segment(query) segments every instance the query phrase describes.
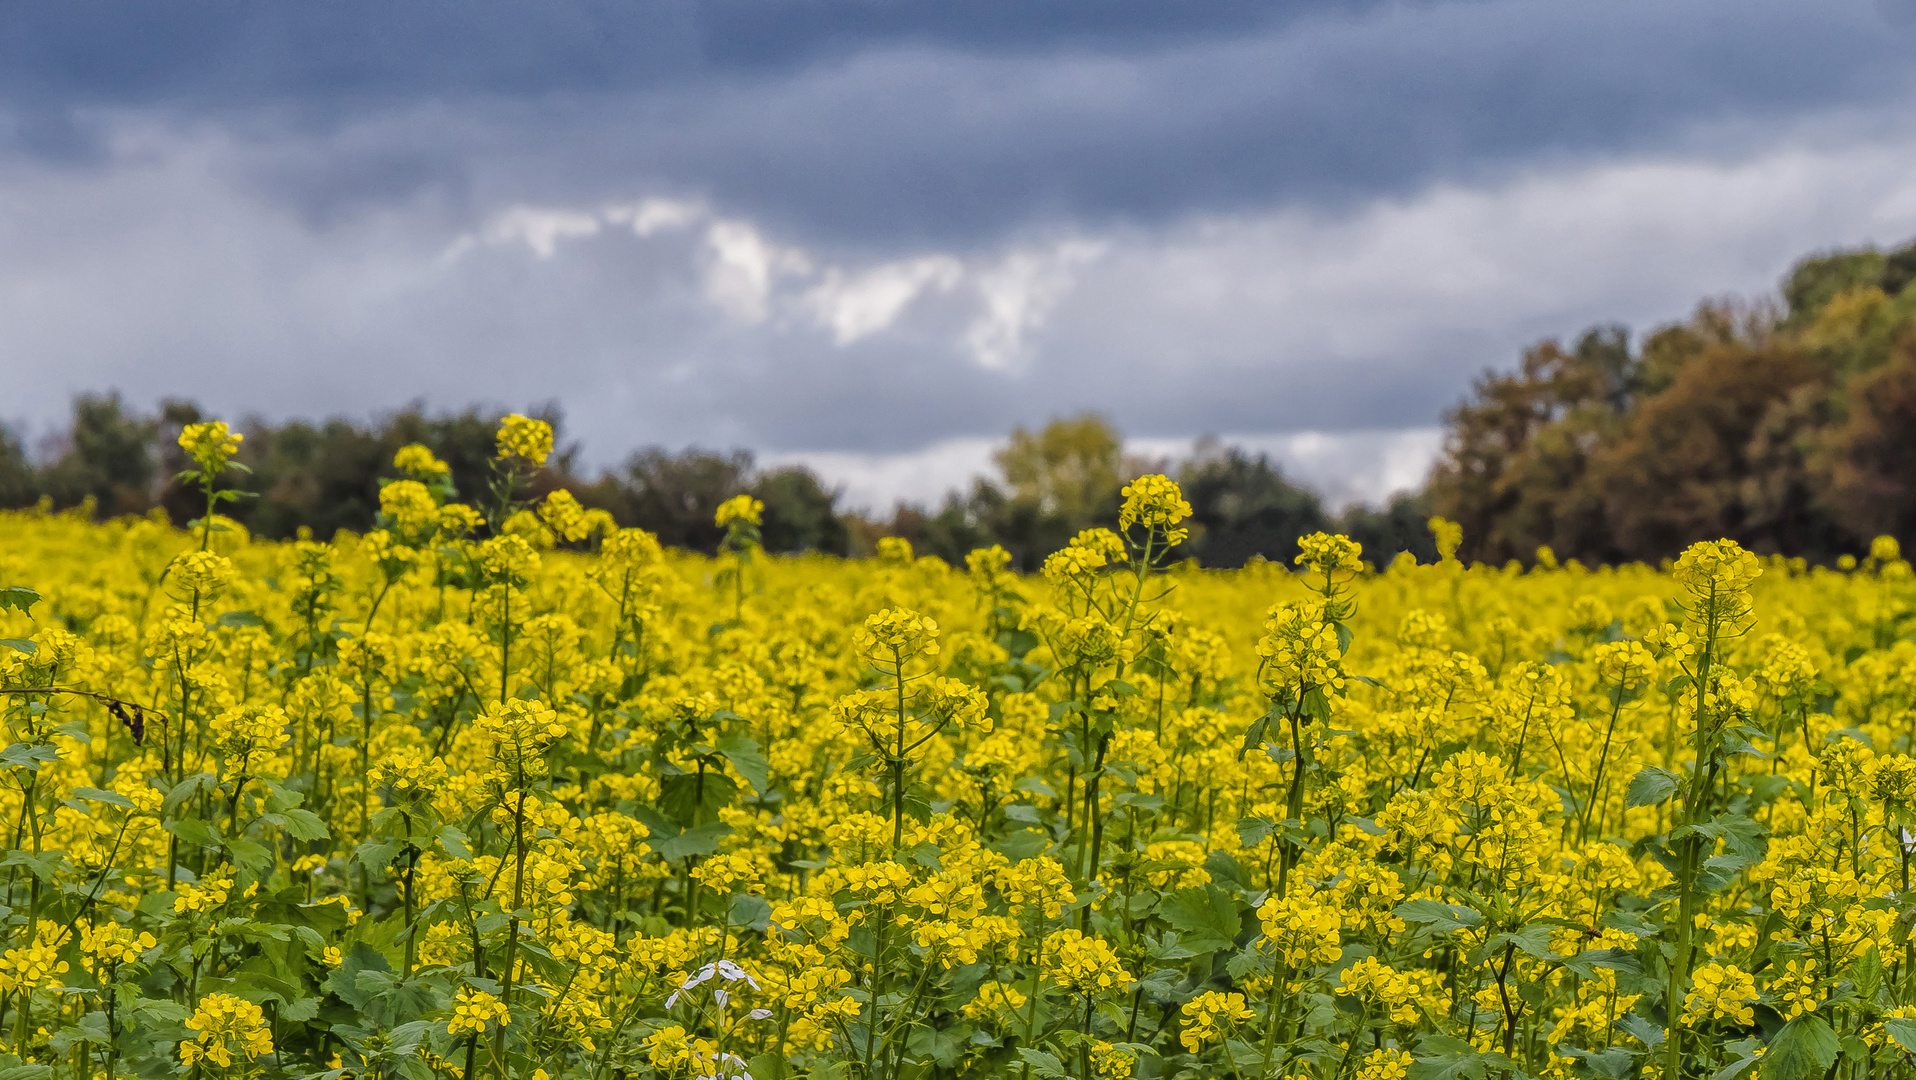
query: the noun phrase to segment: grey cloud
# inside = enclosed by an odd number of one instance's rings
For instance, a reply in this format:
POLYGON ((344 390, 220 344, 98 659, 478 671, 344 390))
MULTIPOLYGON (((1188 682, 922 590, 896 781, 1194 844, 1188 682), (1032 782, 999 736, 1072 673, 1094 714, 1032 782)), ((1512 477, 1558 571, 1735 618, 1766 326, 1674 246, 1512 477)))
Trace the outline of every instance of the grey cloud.
POLYGON ((428 196, 575 202, 640 189, 703 193, 793 237, 886 250, 914 244, 988 244, 1025 228, 1066 223, 1095 228, 1294 203, 1345 207, 1447 181, 1473 182, 1537 163, 1671 150, 1735 120, 1769 123, 1890 100, 1908 89, 1916 28, 1889 16, 1911 1, 1713 0, 1572 5, 1513 0, 1440 3, 978 4, 739 2, 705 4, 257 5, 236 16, 228 5, 16 7, 0 64, 0 96, 12 104, 16 150, 85 162, 111 127, 92 118, 131 111, 300 149, 258 182, 321 226, 355 211, 428 196))
MULTIPOLYGON (((1508 363, 1523 342, 1606 318, 1645 324, 1679 316, 1697 295, 1765 290, 1794 255, 1833 243, 1896 242, 1916 229, 1916 145, 1906 53, 1911 28, 1862 3, 1537 4, 1490 0, 1468 4, 1323 4, 1275 21, 1226 3, 1201 27, 1170 26, 1139 5, 1086 30, 1062 6, 1030 5, 1033 34, 901 13, 915 4, 791 8, 864 15, 850 30, 710 29, 756 6, 659 7, 656 26, 598 27, 603 8, 573 7, 550 69, 524 5, 493 28, 523 48, 450 39, 406 68, 403 47, 356 61, 351 30, 316 60, 290 52, 329 27, 326 9, 247 27, 129 25, 82 60, 23 75, 0 59, 1 143, 0 213, 0 355, 9 411, 50 424, 74 391, 116 386, 141 403, 184 393, 227 415, 360 415, 412 401, 522 405, 556 399, 597 462, 650 442, 886 456, 1095 407, 1141 438, 1428 427, 1482 366, 1508 363), (713 291, 719 222, 792 254, 794 268, 713 291), (701 207, 693 221, 635 236, 631 208, 655 196, 701 207), (649 50, 670 58, 626 71, 606 58, 649 50), (203 73, 152 57, 212 54, 203 73), (517 212, 521 233, 490 234, 517 212)), ((409 18, 454 18, 451 7, 413 6, 409 18)))

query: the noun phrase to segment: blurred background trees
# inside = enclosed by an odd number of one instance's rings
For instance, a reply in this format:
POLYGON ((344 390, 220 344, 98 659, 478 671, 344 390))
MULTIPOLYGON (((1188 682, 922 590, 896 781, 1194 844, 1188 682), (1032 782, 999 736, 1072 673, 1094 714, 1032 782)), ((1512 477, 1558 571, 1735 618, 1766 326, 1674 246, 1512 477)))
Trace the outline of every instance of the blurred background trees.
MULTIPOLYGON (((1753 550, 1829 561, 1886 532, 1909 541, 1916 528, 1916 242, 1888 252, 1869 249, 1824 253, 1798 262, 1772 302, 1706 301, 1687 319, 1634 340, 1623 326, 1604 325, 1528 347, 1513 370, 1486 370, 1447 414, 1445 446, 1423 490, 1399 493, 1382 506, 1332 510, 1267 457, 1204 440, 1182 461, 1127 458, 1121 433, 1105 418, 1087 413, 1013 431, 993 460, 997 470, 932 508, 903 505, 879 519, 841 508, 838 495, 803 467, 760 468, 748 451, 641 449, 614 468, 587 474, 576 447, 562 442, 536 484, 568 488, 624 525, 648 528, 670 546, 712 552, 720 537, 712 513, 723 500, 747 492, 765 502, 764 542, 771 552, 869 553, 880 536, 897 535, 955 564, 974 547, 1000 543, 1028 570, 1083 529, 1113 522, 1125 481, 1158 470, 1178 478, 1193 509, 1190 537, 1178 554, 1209 566, 1238 566, 1253 558, 1290 562, 1300 535, 1327 528, 1350 533, 1379 564, 1406 550, 1427 561, 1436 557, 1424 523, 1433 512, 1463 524, 1465 559, 1533 561, 1541 547, 1588 564, 1668 558, 1696 539, 1732 537, 1753 550)), ((416 405, 372 421, 243 420, 246 499, 232 513, 263 537, 369 529, 397 448, 421 441, 452 466, 455 486, 469 496, 485 490, 497 414, 474 409, 438 415, 416 405)), ((161 508, 182 523, 200 506, 169 479, 184 465, 174 441, 182 426, 205 418, 195 403, 169 399, 148 415, 109 393, 76 397, 69 427, 33 452, 0 426, 0 507, 89 505, 102 517, 161 508)), ((556 405, 533 412, 560 427, 556 405)))
POLYGON ((1464 524, 1464 556, 1492 562, 1533 558, 1539 545, 1589 563, 1662 559, 1701 537, 1730 537, 1754 550, 1824 560, 1866 549, 1869 537, 1885 532, 1907 537, 1916 517, 1916 301, 1916 243, 1888 253, 1866 250, 1824 254, 1800 261, 1783 282, 1780 305, 1705 301, 1686 322, 1656 329, 1634 350, 1621 327, 1592 328, 1568 348, 1550 340, 1528 349, 1516 372, 1486 372, 1447 417, 1448 439, 1425 493, 1433 511, 1464 524))

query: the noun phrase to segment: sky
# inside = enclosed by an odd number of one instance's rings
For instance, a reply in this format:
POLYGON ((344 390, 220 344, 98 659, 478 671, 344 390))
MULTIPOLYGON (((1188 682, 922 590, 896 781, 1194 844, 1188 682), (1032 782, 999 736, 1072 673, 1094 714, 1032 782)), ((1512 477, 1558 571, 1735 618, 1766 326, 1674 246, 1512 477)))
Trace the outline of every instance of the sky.
POLYGON ((31 437, 58 430, 75 393, 112 388, 139 406, 184 396, 225 417, 369 417, 416 401, 442 409, 557 405, 586 462, 610 466, 639 446, 752 448, 766 464, 808 463, 861 507, 930 499, 983 468, 1007 430, 1088 409, 1104 413, 1146 454, 1174 455, 1206 434, 1267 453, 1339 504, 1416 486, 1440 444, 1442 415, 1486 368, 1511 366, 1525 344, 1610 321, 1647 331, 1712 296, 1762 297, 1804 253, 1916 237, 1916 0, 1611 0, 1598 4, 1505 0, 1079 0, 631 0, 65 3, 0 3, 0 419, 31 437))

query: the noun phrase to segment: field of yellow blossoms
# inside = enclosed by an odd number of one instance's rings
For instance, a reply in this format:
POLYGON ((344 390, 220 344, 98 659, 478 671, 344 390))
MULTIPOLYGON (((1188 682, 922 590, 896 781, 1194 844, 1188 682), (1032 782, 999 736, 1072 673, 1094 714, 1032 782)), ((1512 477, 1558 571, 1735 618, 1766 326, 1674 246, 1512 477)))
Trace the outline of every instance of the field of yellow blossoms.
POLYGON ((552 433, 536 420, 506 418, 490 491, 456 493, 426 447, 398 454, 376 532, 289 543, 256 543, 224 516, 238 436, 215 423, 182 434, 207 511, 188 527, 33 511, 0 514, 0 822, 7 829, 0 955, 0 1080, 108 1077, 607 1078, 1113 1078, 1868 1077, 1909 1075, 1916 1042, 1915 830, 1916 649, 1907 638, 1916 585, 1893 540, 1834 570, 1756 558, 1728 542, 1697 544, 1667 567, 1464 566, 1454 526, 1433 520, 1442 563, 1374 565, 1344 537, 1306 537, 1298 563, 1209 572, 1172 561, 1188 509, 1171 480, 1144 476, 1126 488, 1123 513, 1021 578, 995 548, 954 567, 888 540, 875 560, 766 557, 749 497, 720 509, 727 540, 716 559, 671 553, 563 494, 527 495, 552 433))

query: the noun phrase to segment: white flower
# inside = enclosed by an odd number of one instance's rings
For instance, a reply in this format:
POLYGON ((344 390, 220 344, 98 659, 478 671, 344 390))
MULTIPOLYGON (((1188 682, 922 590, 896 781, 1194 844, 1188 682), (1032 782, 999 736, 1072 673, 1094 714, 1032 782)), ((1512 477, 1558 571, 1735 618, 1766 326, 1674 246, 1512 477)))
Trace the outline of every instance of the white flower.
MULTIPOLYGON (((720 960, 705 965, 684 980, 678 989, 665 1000, 665 1007, 669 1009, 676 1004, 682 992, 690 990, 716 977, 728 982, 745 981, 754 991, 763 990, 759 983, 739 965, 729 960, 720 960)), ((720 1007, 728 1006, 730 999, 729 992, 722 988, 714 990, 714 999, 720 1007)))

